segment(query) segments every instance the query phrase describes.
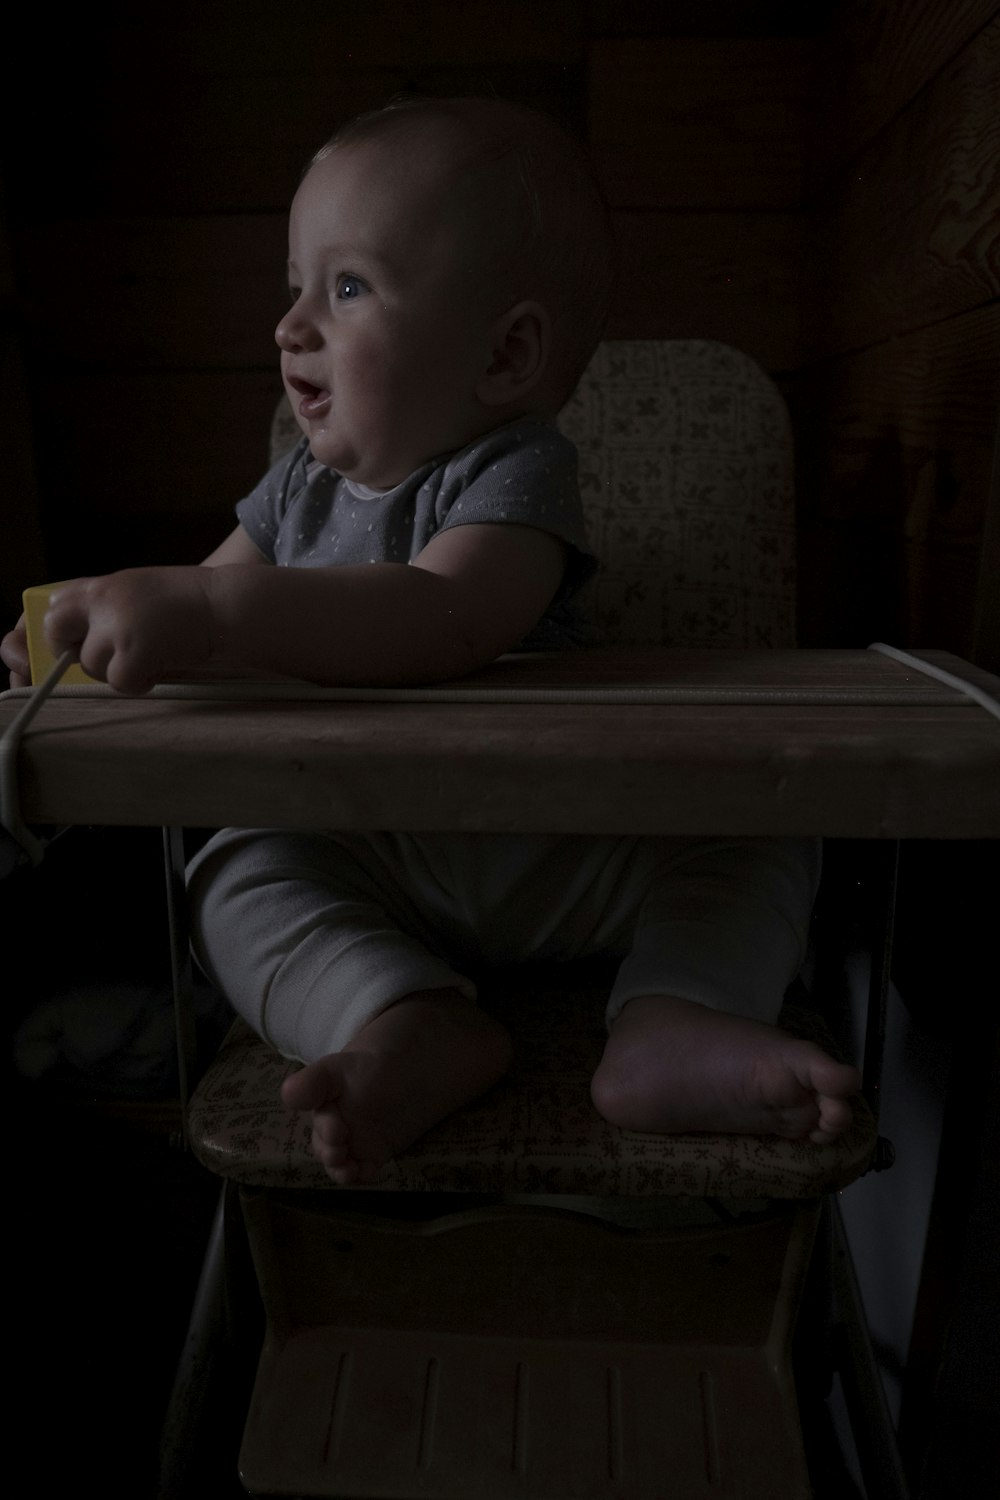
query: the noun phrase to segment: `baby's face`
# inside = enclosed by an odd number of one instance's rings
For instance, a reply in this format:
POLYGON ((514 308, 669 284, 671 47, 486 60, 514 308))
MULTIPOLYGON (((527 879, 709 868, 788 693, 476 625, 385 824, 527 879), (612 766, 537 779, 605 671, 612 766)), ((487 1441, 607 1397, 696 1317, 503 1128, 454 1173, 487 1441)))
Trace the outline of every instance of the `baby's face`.
POLYGON ((315 459, 350 478, 376 488, 390 488, 430 458, 465 445, 496 421, 476 397, 476 385, 491 361, 491 329, 498 311, 484 297, 481 257, 454 182, 445 145, 425 132, 411 141, 366 141, 339 147, 311 168, 293 201, 289 231, 289 279, 294 303, 276 328, 284 386, 315 459))

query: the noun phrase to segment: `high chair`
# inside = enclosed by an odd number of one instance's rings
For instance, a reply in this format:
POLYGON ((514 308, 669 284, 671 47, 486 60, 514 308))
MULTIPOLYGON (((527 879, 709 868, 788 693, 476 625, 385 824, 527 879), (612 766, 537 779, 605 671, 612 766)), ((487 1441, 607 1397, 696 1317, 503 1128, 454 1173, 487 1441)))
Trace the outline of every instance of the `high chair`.
MULTIPOLYGON (((794 1500, 812 1493, 796 1399, 793 1340, 814 1247, 833 1233, 821 1203, 873 1165, 878 1145, 874 1113, 862 1099, 853 1128, 833 1145, 702 1134, 667 1137, 617 1130, 594 1111, 588 1085, 603 1044, 603 1008, 609 980, 594 964, 565 971, 485 975, 483 1000, 505 1017, 516 1039, 511 1076, 398 1156, 369 1190, 335 1189, 309 1153, 307 1121, 284 1110, 278 1089, 293 1066, 237 1022, 189 1103, 188 1138, 200 1161, 223 1178, 246 1227, 267 1327, 238 1463, 251 1494, 498 1500, 701 1500, 794 1500)), ((626 645, 788 646, 794 643, 795 565, 791 438, 784 403, 772 382, 744 355, 711 341, 605 343, 560 421, 579 447, 587 521, 603 567, 590 606, 606 637, 626 645)), ((801 991, 779 1023, 837 1050, 801 991)), ((880 1495, 903 1494, 891 1460, 875 1456, 872 1472, 892 1472, 880 1495)), ((275 448, 298 435, 287 412, 278 412, 275 448)), ((868 1045, 866 1091, 874 1095, 877 1026, 868 1045)), ((873 973, 876 1016, 885 967, 873 973)))

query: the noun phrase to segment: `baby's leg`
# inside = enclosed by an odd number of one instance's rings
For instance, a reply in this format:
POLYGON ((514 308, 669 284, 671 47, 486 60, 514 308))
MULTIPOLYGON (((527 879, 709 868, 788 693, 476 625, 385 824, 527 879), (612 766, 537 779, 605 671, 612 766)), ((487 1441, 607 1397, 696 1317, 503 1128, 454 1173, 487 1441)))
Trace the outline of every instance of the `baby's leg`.
POLYGON ((342 1185, 370 1183, 388 1160, 417 1140, 432 1126, 500 1080, 510 1066, 512 1046, 505 1028, 457 990, 428 990, 405 997, 371 1020, 343 1050, 323 1057, 288 1078, 282 1088, 282 1098, 292 1109, 312 1111, 312 1149, 333 1180, 342 1185))
POLYGON ((691 842, 684 857, 666 859, 652 874, 649 895, 640 914, 632 951, 621 967, 609 1007, 610 1036, 591 1088, 595 1105, 606 1118, 625 1128, 667 1133, 693 1131, 769 1134, 827 1142, 848 1128, 861 1079, 855 1069, 839 1063, 813 1043, 792 1037, 774 1026, 784 993, 803 961, 818 872, 818 850, 811 841, 749 840, 691 842))
POLYGON ((414 899, 415 873, 433 885, 433 872, 407 870, 406 846, 381 836, 345 838, 262 830, 225 830, 206 845, 188 870, 195 951, 203 968, 242 1016, 284 1055, 306 1061, 306 1067, 286 1080, 282 1094, 289 1107, 312 1112, 312 1147, 335 1182, 370 1182, 390 1156, 406 1147, 444 1116, 491 1086, 509 1067, 511 1044, 504 1029, 476 1006, 474 986, 437 953, 436 934, 414 899))

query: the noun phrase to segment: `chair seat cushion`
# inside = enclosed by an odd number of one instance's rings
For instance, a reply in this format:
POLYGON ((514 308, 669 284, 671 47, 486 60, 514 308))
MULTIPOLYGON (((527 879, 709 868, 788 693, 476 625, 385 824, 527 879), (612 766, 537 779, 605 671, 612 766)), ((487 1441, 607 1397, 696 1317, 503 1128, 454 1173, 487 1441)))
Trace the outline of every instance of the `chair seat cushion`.
MULTIPOLYGON (((506 1079, 475 1102, 447 1118, 384 1168, 374 1189, 511 1194, 583 1194, 600 1197, 667 1195, 740 1199, 762 1198, 807 1199, 844 1186, 869 1168, 876 1144, 876 1126, 865 1100, 857 1100, 853 1128, 828 1146, 767 1136, 702 1133, 662 1135, 624 1130, 605 1122, 590 1101, 589 1084, 604 1047, 606 989, 570 992, 553 986, 507 994, 493 1007, 509 1026, 515 1039, 515 1062, 506 1079)), ((189 1110, 189 1133, 194 1153, 211 1171, 246 1185, 336 1190, 309 1150, 309 1118, 288 1111, 280 1101, 280 1084, 296 1068, 237 1020, 196 1091, 189 1110)), ((788 1032, 816 1040, 833 1054, 837 1051, 817 1014, 803 1008, 786 1006, 778 1021, 788 1032)))

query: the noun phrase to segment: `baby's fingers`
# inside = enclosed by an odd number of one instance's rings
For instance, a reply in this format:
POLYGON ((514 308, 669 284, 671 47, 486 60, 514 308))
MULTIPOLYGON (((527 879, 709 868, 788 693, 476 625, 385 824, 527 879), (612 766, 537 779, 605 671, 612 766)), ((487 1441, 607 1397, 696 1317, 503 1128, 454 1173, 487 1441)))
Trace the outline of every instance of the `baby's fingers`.
POLYGON ((23 614, 15 627, 5 635, 0 643, 0 659, 10 672, 10 684, 12 688, 31 686, 31 674, 24 619, 23 614))
POLYGON ((89 579, 81 579, 55 591, 50 597, 48 609, 44 617, 44 632, 51 650, 57 656, 67 649, 79 650, 90 629, 91 611, 88 591, 89 579))
POLYGON ((98 681, 108 681, 113 662, 122 650, 120 625, 91 584, 100 580, 77 580, 53 593, 44 620, 45 635, 53 655, 57 657, 70 650, 87 674, 98 681))

